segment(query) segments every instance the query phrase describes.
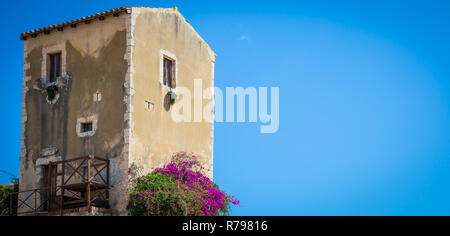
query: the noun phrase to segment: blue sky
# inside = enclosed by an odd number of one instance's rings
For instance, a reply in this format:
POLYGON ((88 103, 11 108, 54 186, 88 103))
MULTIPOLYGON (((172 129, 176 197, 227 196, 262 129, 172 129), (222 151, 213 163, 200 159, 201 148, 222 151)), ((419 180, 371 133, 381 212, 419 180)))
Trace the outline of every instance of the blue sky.
MULTIPOLYGON (((450 215, 450 72, 450 3, 446 1, 331 1, 117 1, 40 1, 5 1, 0 22, 3 34, 0 43, 4 90, 0 95, 3 108, 0 168, 18 174, 20 142, 22 67, 22 43, 19 39, 20 32, 69 20, 124 5, 168 7, 176 6, 219 56, 216 65, 216 85, 221 88, 242 86, 267 87, 280 87, 280 129, 277 134, 259 134, 259 124, 217 123, 215 130, 215 181, 228 192, 237 196, 242 202, 241 208, 234 208, 233 215, 450 215)), ((0 182, 7 182, 9 177, 0 173, 0 182)))

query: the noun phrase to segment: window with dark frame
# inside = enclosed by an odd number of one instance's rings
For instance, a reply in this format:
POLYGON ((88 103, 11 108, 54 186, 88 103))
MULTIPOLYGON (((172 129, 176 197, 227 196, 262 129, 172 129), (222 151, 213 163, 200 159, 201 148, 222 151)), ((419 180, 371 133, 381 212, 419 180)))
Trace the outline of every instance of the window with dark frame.
POLYGON ((57 77, 60 77, 62 72, 62 66, 61 57, 61 53, 55 53, 53 54, 49 54, 48 57, 48 63, 49 61, 48 70, 48 79, 50 83, 55 82, 57 77))
POLYGON ((86 123, 82 123, 81 126, 81 133, 84 133, 89 132, 93 130, 93 123, 91 122, 84 122, 86 123))
POLYGON ((170 88, 174 88, 176 87, 175 68, 175 60, 169 59, 171 58, 164 57, 163 72, 163 83, 164 85, 169 87, 170 88))

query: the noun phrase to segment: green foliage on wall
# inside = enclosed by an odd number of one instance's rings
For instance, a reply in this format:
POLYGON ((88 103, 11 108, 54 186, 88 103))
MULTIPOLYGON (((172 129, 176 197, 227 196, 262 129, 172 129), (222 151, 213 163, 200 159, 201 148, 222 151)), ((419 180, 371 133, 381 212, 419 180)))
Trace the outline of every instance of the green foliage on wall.
POLYGON ((223 191, 206 176, 205 170, 200 164, 196 156, 183 153, 177 153, 172 159, 171 163, 150 173, 145 175, 137 174, 139 169, 134 167, 129 170, 130 180, 129 197, 130 201, 128 209, 130 215, 135 216, 221 216, 230 214, 231 205, 240 205, 239 201, 234 197, 227 194, 223 191))
POLYGON ((18 180, 14 180, 12 185, 0 185, 0 216, 16 216, 17 214, 17 208, 18 198, 17 194, 11 194, 13 193, 17 193, 19 190, 18 180), (12 204, 12 209, 11 206, 11 202, 12 204))

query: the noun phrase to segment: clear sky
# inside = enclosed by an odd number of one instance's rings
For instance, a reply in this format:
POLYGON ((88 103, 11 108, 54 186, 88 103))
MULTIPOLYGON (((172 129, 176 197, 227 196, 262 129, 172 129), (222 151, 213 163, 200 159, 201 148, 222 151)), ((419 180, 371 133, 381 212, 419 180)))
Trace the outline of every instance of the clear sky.
MULTIPOLYGON (((0 21, 2 32, 0 42, 4 90, 0 93, 3 110, 1 117, 2 127, 0 168, 17 174, 19 167, 23 43, 19 39, 20 32, 54 24, 121 6, 148 6, 167 7, 178 6, 180 11, 214 50, 218 57, 216 64, 216 85, 220 87, 255 86, 280 87, 280 131, 275 134, 259 134, 259 124, 218 123, 215 129, 215 181, 226 191, 237 196, 242 202, 242 208, 234 208, 233 215, 450 215, 450 1, 379 0, 375 1, 234 1, 118 1, 34 1, 4 1, 0 21)), ((0 173, 0 182, 7 182, 9 177, 0 173)))

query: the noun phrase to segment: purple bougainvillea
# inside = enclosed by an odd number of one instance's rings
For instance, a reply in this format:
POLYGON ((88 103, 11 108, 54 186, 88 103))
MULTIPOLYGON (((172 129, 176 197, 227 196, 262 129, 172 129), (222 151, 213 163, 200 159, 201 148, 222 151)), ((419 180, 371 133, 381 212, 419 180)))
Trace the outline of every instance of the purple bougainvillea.
POLYGON ((129 193, 130 197, 129 211, 130 215, 143 216, 159 215, 166 216, 217 216, 229 214, 231 205, 240 205, 240 202, 233 196, 227 194, 223 191, 206 176, 207 170, 200 163, 197 156, 182 152, 174 155, 170 164, 163 167, 155 169, 152 173, 145 175, 139 175, 136 167, 130 168, 129 174, 131 178, 129 193))

